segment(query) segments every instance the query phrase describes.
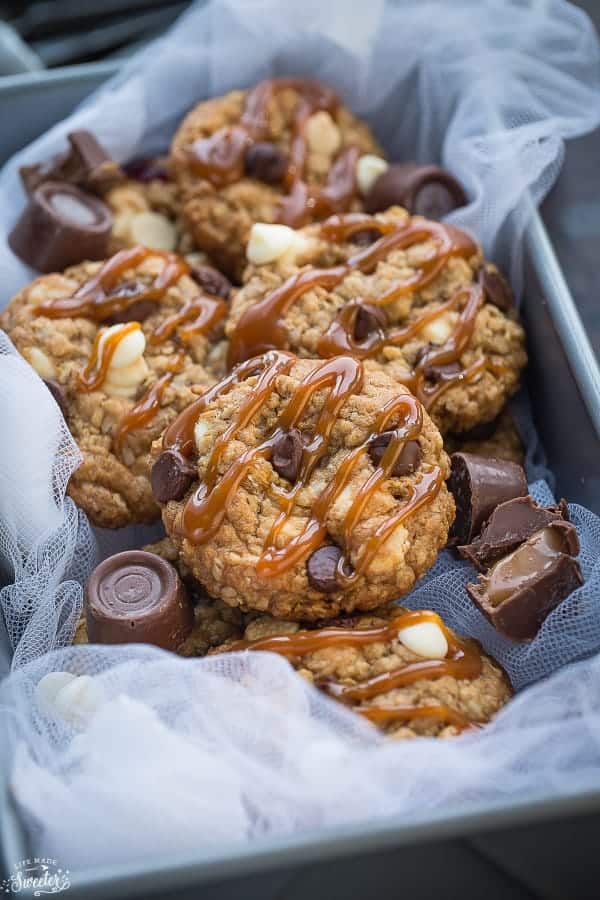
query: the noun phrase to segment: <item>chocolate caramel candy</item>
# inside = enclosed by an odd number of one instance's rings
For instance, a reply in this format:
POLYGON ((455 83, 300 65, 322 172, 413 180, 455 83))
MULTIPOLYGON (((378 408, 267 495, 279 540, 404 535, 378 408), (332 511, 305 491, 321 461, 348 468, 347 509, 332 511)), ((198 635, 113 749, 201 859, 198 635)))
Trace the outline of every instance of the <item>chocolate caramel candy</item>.
POLYGON ((126 551, 109 557, 98 565, 89 578, 85 592, 85 613, 89 642, 114 644, 125 643, 149 643, 168 650, 176 650, 190 634, 194 620, 193 609, 179 577, 173 566, 155 554, 144 551, 126 551))
POLYGON ((569 520, 566 502, 562 499, 559 504, 541 508, 528 494, 503 503, 495 508, 479 535, 469 544, 457 547, 459 554, 470 561, 479 571, 484 572, 500 558, 513 551, 538 531, 555 522, 569 520))
POLYGON ((574 556, 579 552, 579 544, 575 528, 572 523, 560 519, 537 531, 516 549, 496 562, 486 575, 480 575, 478 583, 466 585, 468 594, 497 630, 512 640, 521 642, 533 640, 547 616, 558 604, 583 583, 580 567, 574 556))
POLYGON ((39 186, 31 195, 28 203, 8 238, 8 243, 15 254, 27 264, 41 272, 59 271, 85 260, 99 260, 107 255, 112 219, 109 209, 103 202, 71 185, 63 182, 48 182, 39 186))
POLYGON ((32 194, 39 186, 49 181, 63 181, 101 195, 125 177, 120 166, 113 160, 91 132, 84 130, 78 130, 67 134, 70 149, 43 162, 28 166, 21 167, 19 171, 24 186, 28 194, 32 194))
POLYGON ((449 544, 468 544, 480 530, 486 520, 498 505, 513 498, 526 495, 528 490, 526 476, 522 467, 513 462, 492 458, 481 457, 474 454, 458 452, 451 455, 451 472, 448 482, 448 487, 454 497, 456 505, 456 517, 450 533, 449 544))
POLYGON ((464 190, 459 182, 447 171, 437 166, 420 166, 413 162, 393 164, 376 180, 365 198, 365 210, 371 214, 383 211, 394 205, 402 206, 412 215, 421 215, 429 219, 441 219, 455 209, 466 204, 467 200, 464 190))

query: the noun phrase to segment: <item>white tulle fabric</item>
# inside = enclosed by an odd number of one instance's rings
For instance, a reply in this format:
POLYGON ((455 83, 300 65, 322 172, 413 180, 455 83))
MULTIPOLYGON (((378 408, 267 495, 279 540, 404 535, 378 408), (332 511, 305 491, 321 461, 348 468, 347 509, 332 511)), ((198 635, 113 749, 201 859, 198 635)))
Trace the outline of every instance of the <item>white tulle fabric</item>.
MULTIPOLYGON (((98 550, 85 518, 65 496, 65 486, 80 457, 51 396, 4 337, 0 341, 0 403, 3 431, 0 447, 0 551, 3 582, 0 598, 6 629, 0 644, 0 672, 9 673, 0 686, 0 717, 9 737, 11 789, 33 834, 36 852, 60 858, 69 868, 187 854, 205 858, 251 840, 396 813, 421 820, 474 804, 509 803, 530 797, 600 788, 600 557, 600 520, 581 507, 570 507, 582 541, 581 564, 587 583, 553 613, 531 645, 516 646, 498 636, 467 599, 463 587, 474 572, 445 553, 407 600, 408 606, 436 608, 457 631, 474 635, 506 668, 519 694, 486 730, 450 741, 385 742, 372 727, 305 684, 282 659, 263 653, 189 661, 149 647, 68 647, 81 608, 83 584, 98 550), (93 677, 96 712, 66 720, 41 703, 35 685, 52 670, 93 677)), ((465 183, 471 202, 452 219, 478 236, 489 254, 510 263, 518 280, 521 238, 528 214, 549 189, 560 167, 563 139, 588 131, 600 122, 600 54, 592 27, 582 12, 561 1, 490 0, 349 4, 339 0, 279 4, 273 0, 223 1, 192 9, 167 36, 136 59, 79 110, 13 159, 0 174, 0 306, 32 275, 6 248, 4 238, 24 200, 16 168, 62 149, 65 134, 76 127, 90 127, 119 160, 164 149, 179 118, 195 101, 276 74, 312 75, 333 83, 356 113, 369 120, 392 159, 442 160, 465 183)), ((142 543, 149 533, 96 533, 101 553, 142 543)), ((540 478, 535 440, 525 413, 530 478, 540 478)), ((540 500, 552 500, 548 487, 539 481, 531 487, 540 500)))

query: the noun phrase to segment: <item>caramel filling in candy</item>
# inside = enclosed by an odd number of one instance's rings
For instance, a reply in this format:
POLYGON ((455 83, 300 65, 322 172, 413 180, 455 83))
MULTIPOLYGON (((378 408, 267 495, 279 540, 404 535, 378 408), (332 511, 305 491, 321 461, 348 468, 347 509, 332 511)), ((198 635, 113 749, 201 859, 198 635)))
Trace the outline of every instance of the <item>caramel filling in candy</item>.
POLYGON ((493 606, 497 606, 515 593, 524 589, 532 577, 537 577, 550 569, 560 555, 565 552, 564 539, 557 530, 547 527, 536 534, 508 556, 496 563, 490 571, 486 590, 489 603, 493 606))

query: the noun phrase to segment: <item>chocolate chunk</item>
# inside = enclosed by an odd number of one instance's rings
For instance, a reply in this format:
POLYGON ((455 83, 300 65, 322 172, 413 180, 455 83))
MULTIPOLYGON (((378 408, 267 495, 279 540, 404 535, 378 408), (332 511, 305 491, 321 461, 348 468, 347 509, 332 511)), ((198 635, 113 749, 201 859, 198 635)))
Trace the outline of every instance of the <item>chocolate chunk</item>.
POLYGON ((400 164, 393 164, 377 179, 365 198, 365 207, 368 213, 373 214, 385 210, 394 205, 402 206, 411 214, 421 215, 431 219, 440 219, 453 210, 466 204, 467 198, 461 185, 448 171, 436 166, 420 166, 413 162, 400 164))
POLYGON ((384 310, 379 306, 371 304, 359 304, 354 321, 354 339, 359 342, 363 341, 371 335, 382 331, 388 324, 387 316, 384 310))
POLYGON ((195 282, 207 293, 214 296, 218 296, 227 300, 232 289, 232 285, 225 275, 210 265, 199 265, 192 268, 190 275, 195 282))
POLYGON ((66 418, 67 412, 67 403, 65 390, 58 382, 52 379, 43 379, 44 383, 52 395, 55 401, 59 407, 64 417, 66 418))
POLYGON ((151 473, 151 485, 154 497, 160 503, 166 503, 172 500, 179 500, 183 498, 197 474, 195 469, 181 453, 173 449, 169 449, 162 452, 154 464, 151 473))
POLYGON ((428 381, 435 383, 446 380, 452 379, 462 371, 462 366, 457 362, 443 364, 426 366, 423 370, 423 374, 428 381))
POLYGON ((376 241, 381 237, 381 232, 375 228, 366 228, 354 232, 350 235, 349 240, 350 243, 360 246, 366 246, 370 245, 376 241))
MULTIPOLYGON (((337 575, 339 561, 342 557, 342 552, 338 546, 330 544, 322 546, 313 552, 307 561, 307 573, 309 584, 313 589, 322 593, 333 593, 340 590, 337 575)), ((345 564, 344 571, 349 571, 349 567, 345 564)))
MULTIPOLYGON (((111 323, 124 323, 133 321, 142 322, 157 310, 157 301, 143 300, 132 300, 132 303, 124 309, 115 313, 110 319, 111 323)), ((130 280, 119 284, 109 292, 107 296, 125 298, 133 298, 147 290, 147 286, 143 282, 134 280, 130 280)))
MULTIPOLYGON (((415 441, 408 441, 402 449, 399 456, 396 461, 390 474, 395 477, 402 477, 414 473, 418 468, 421 462, 422 454, 419 444, 415 441)), ((373 437, 369 444, 368 453, 374 465, 378 466, 394 434, 394 431, 387 431, 373 437)))
POLYGON ((49 181, 63 181, 101 195, 124 178, 123 170, 109 155, 90 131, 78 130, 67 135, 71 149, 44 162, 30 166, 21 167, 20 174, 26 190, 31 194, 41 185, 49 181))
POLYGON ((176 651, 191 632, 194 621, 193 609, 178 574, 172 565, 157 555, 144 551, 124 551, 102 561, 91 574, 85 590, 85 613, 89 642, 116 644, 133 642, 154 644, 164 649, 176 651))
POLYGON ((292 482, 295 482, 298 476, 302 459, 304 443, 301 433, 298 429, 292 428, 286 433, 281 435, 273 445, 271 463, 276 472, 282 477, 287 479, 292 482))
POLYGON ((245 153, 244 162, 246 175, 270 184, 276 184, 281 182, 284 176, 287 165, 286 157, 275 144, 268 142, 257 142, 249 146, 245 153))
POLYGON ((112 222, 110 211, 102 201, 66 183, 46 182, 36 189, 9 236, 8 243, 15 254, 26 263, 41 272, 59 271, 82 261, 103 259, 107 254, 112 222))
POLYGON ((514 305, 514 300, 510 286, 506 280, 495 268, 483 266, 479 269, 478 278, 484 292, 486 300, 504 312, 510 311, 514 305))
POLYGON ((450 533, 450 544, 466 544, 470 542, 496 507, 508 500, 526 495, 528 490, 525 473, 521 466, 515 463, 498 459, 481 457, 473 454, 460 452, 451 455, 451 472, 448 482, 448 487, 454 497, 456 505, 456 517, 450 533))
POLYGON ((584 583, 579 564, 573 557, 579 548, 575 528, 571 523, 559 520, 537 531, 516 549, 496 562, 487 575, 480 575, 477 584, 467 584, 467 593, 500 633, 515 641, 528 641, 534 638, 547 615, 574 590, 584 583))
MULTIPOLYGON (((556 506, 540 507, 528 494, 505 502, 496 506, 478 536, 468 544, 458 547, 458 552, 478 569, 483 572, 499 559, 514 550, 536 532, 555 522, 568 520, 568 511, 564 500, 556 506)), ((574 549, 573 555, 579 551, 574 549)))
POLYGON ((143 183, 147 183, 154 180, 169 181, 169 174, 166 165, 155 159, 149 158, 143 158, 128 162, 123 167, 124 171, 129 178, 143 183))

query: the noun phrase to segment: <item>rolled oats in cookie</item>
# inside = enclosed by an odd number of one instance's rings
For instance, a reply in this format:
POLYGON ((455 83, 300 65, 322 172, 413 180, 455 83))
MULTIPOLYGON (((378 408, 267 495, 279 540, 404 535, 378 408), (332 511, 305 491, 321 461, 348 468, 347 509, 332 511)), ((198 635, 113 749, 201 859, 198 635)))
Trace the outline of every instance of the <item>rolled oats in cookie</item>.
POLYGON ((155 450, 164 525, 179 553, 179 558, 211 596, 244 610, 258 610, 294 620, 313 620, 374 607, 407 593, 433 562, 446 542, 455 507, 444 483, 449 471, 441 437, 419 401, 377 366, 346 355, 324 361, 299 359, 287 352, 273 351, 238 366, 230 375, 199 398, 170 425, 155 450), (169 499, 168 473, 174 451, 196 468, 196 476, 182 495, 180 477, 174 477, 169 499))
POLYGON ((361 183, 365 188, 375 173, 381 174, 381 152, 367 126, 352 116, 329 87, 311 79, 283 78, 263 81, 249 90, 236 90, 223 97, 202 102, 187 115, 175 135, 171 150, 172 166, 182 191, 183 217, 199 248, 206 250, 222 269, 239 280, 246 264, 245 249, 253 222, 280 223, 296 227, 332 214, 362 208, 361 183), (370 161, 360 164, 362 156, 370 156, 370 161))
POLYGON ((318 627, 287 623, 265 616, 246 624, 242 641, 232 638, 216 649, 217 653, 249 650, 274 652, 285 656, 303 677, 379 727, 390 737, 405 738, 420 736, 449 737, 489 721, 511 697, 511 687, 501 668, 472 640, 460 638, 434 613, 429 611, 408 611, 393 605, 365 615, 342 618, 318 627))
POLYGON ((105 262, 80 264, 61 273, 42 276, 20 291, 2 314, 0 322, 19 351, 45 381, 60 404, 67 423, 83 455, 83 463, 71 477, 69 493, 97 526, 116 527, 158 519, 160 513, 149 484, 151 444, 175 416, 197 396, 193 391, 211 385, 224 371, 223 323, 228 301, 201 289, 185 260, 173 254, 136 247, 122 251, 105 262))
POLYGON ((302 357, 332 358, 344 353, 372 361, 394 379, 409 387, 424 405, 442 432, 461 433, 496 418, 519 383, 520 373, 526 362, 523 331, 513 311, 506 311, 505 283, 490 264, 484 262, 476 241, 454 227, 408 214, 397 206, 374 216, 359 214, 335 215, 320 225, 311 225, 295 233, 295 242, 265 263, 255 262, 245 273, 245 283, 235 296, 226 328, 230 341, 229 361, 232 365, 273 348, 289 350, 302 357))

